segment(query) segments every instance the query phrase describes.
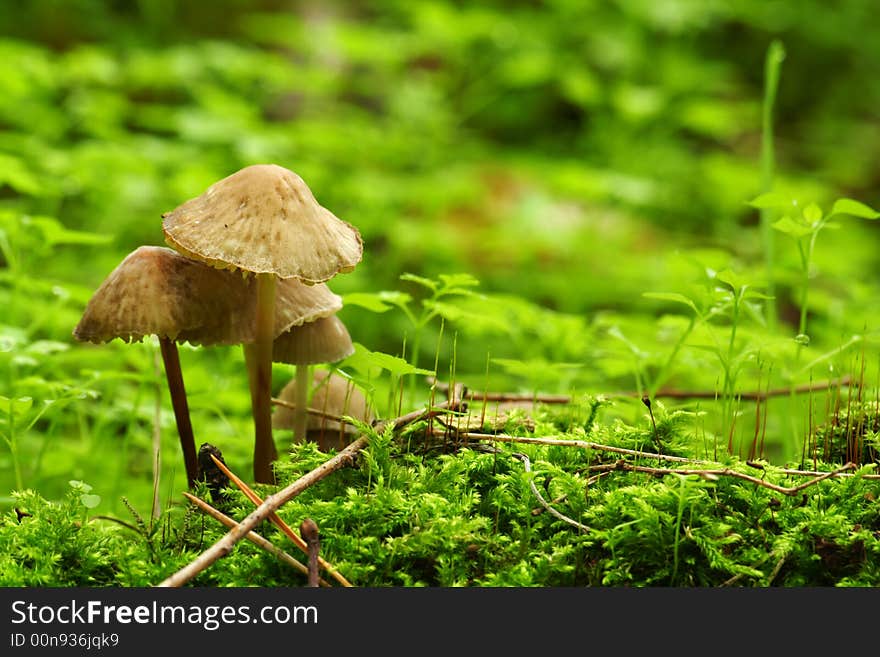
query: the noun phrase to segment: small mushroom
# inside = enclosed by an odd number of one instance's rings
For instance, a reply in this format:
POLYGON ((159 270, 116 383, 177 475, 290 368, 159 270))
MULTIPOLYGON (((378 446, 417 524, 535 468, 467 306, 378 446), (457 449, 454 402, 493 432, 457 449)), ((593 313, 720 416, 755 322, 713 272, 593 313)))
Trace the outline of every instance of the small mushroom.
MULTIPOLYGON (((102 343, 118 338, 126 342, 138 342, 151 335, 158 337, 185 463, 188 484, 191 488, 197 475, 197 458, 185 390, 176 343, 185 341, 203 345, 237 344, 254 337, 257 312, 253 291, 254 281, 245 279, 233 272, 219 270, 185 257, 166 247, 142 246, 132 252, 111 272, 91 298, 73 334, 78 341, 102 343)), ((279 284, 279 302, 275 308, 275 330, 281 332, 295 325, 315 320, 341 309, 341 299, 324 285, 307 286, 294 279, 279 284)))
POLYGON ((293 327, 276 338, 273 345, 273 361, 296 365, 295 380, 303 383, 296 388, 298 395, 294 401, 293 425, 294 437, 298 440, 304 439, 307 422, 307 414, 309 366, 318 363, 332 363, 343 359, 354 353, 354 347, 348 331, 343 323, 334 315, 293 327))
POLYGON ((183 254, 219 268, 240 270, 256 276, 257 321, 255 339, 244 347, 249 375, 255 431, 254 476, 257 482, 270 483, 274 481, 271 463, 277 456, 271 432, 271 377, 273 332, 271 319, 276 298, 276 281, 293 277, 310 284, 327 281, 338 273, 351 271, 362 258, 363 244, 358 230, 318 204, 305 182, 294 172, 273 164, 260 164, 246 167, 212 185, 203 193, 163 215, 163 231, 168 244, 183 254))
MULTIPOLYGON (((341 449, 357 437, 356 427, 331 418, 347 416, 366 422, 371 422, 374 417, 362 392, 352 381, 338 374, 322 370, 315 370, 313 378, 313 391, 308 407, 317 412, 308 414, 305 439, 316 442, 321 450, 341 449)), ((273 416, 273 426, 278 429, 293 429, 294 409, 287 405, 278 405, 273 416)), ((279 399, 291 405, 296 404, 299 383, 297 379, 292 379, 280 392, 279 399)), ((294 435, 294 441, 303 442, 302 435, 294 435)))

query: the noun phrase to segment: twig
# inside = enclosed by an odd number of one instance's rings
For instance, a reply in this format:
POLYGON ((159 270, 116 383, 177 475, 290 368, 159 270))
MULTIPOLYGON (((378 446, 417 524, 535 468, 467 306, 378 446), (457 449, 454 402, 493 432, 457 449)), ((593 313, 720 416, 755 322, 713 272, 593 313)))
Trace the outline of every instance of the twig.
POLYGON ((455 399, 442 402, 434 405, 426 409, 416 410, 394 419, 378 422, 375 426, 376 431, 381 433, 388 424, 393 424, 394 429, 398 430, 410 424, 435 417, 442 414, 457 410, 461 404, 461 400, 455 399))
MULTIPOLYGON (((584 485, 588 487, 594 484, 604 477, 608 476, 611 472, 602 472, 588 478, 584 485)), ((565 501, 569 495, 564 494, 552 500, 551 504, 557 504, 565 501)), ((541 507, 531 509, 531 514, 535 516, 539 515, 545 511, 545 509, 541 507)))
MULTIPOLYGON (((794 393, 803 393, 827 389, 837 386, 849 386, 852 380, 851 376, 847 375, 839 379, 819 381, 801 385, 793 388, 787 386, 763 390, 747 391, 737 394, 741 399, 750 401, 763 400, 771 396, 782 396, 794 393)), ((548 404, 566 404, 571 403, 573 397, 565 395, 478 391, 466 391, 463 396, 464 400, 491 401, 531 401, 548 404)), ((654 394, 654 399, 659 397, 683 399, 713 399, 719 396, 716 391, 702 390, 691 390, 661 389, 654 394)), ((643 392, 627 391, 618 393, 610 393, 609 396, 626 397, 642 397, 643 392)), ((446 383, 438 381, 433 377, 428 377, 428 382, 433 384, 440 390, 446 392, 450 386, 446 383)))
POLYGON ((617 453, 638 457, 685 463, 710 464, 715 463, 710 461, 697 461, 687 458, 615 447, 581 440, 569 440, 540 437, 524 437, 501 434, 485 434, 470 432, 462 432, 456 435, 469 440, 477 440, 559 446, 565 446, 617 453))
MULTIPOLYGON (((251 542, 277 557, 303 574, 310 576, 309 569, 303 564, 283 550, 276 546, 256 532, 250 531, 243 537, 251 542)), ((203 500, 185 491, 184 496, 199 507, 203 511, 229 528, 237 527, 239 523, 203 500)), ((327 587, 331 585, 324 580, 319 578, 319 585, 327 587)))
POLYGON ((308 586, 313 587, 318 587, 318 572, 319 532, 317 525, 311 518, 305 518, 301 523, 300 528, 301 536, 308 546, 308 586))
MULTIPOLYGON (((590 527, 582 524, 558 511, 549 504, 543 497, 537 489, 532 478, 529 481, 530 490, 545 510, 557 519, 572 525, 585 532, 592 531, 590 527)), ((512 453, 511 455, 522 460, 526 473, 531 473, 531 466, 529 458, 525 455, 521 453, 512 453)))
MULTIPOLYGON (((309 407, 307 407, 306 410, 307 414, 317 416, 325 419, 355 426, 354 422, 351 421, 342 416, 325 412, 321 410, 309 407)), ((296 410, 296 404, 285 400, 272 397, 271 401, 273 404, 296 410)))
POLYGON ((658 475, 672 474, 689 475, 695 475, 710 479, 726 476, 742 479, 749 482, 775 491, 790 496, 794 495, 807 488, 821 481, 855 468, 855 464, 849 463, 837 470, 829 472, 793 487, 785 487, 770 483, 764 480, 728 468, 699 470, 693 469, 658 468, 629 464, 621 459, 614 463, 591 466, 589 471, 611 471, 618 470, 640 472, 658 475))
MULTIPOLYGON (((816 477, 826 476, 827 472, 817 471, 812 471, 784 468, 780 468, 776 471, 781 474, 816 477)), ((863 474, 859 477, 866 479, 880 479, 880 474, 863 474)), ((837 477, 851 477, 856 475, 852 473, 840 473, 835 475, 837 477)))
MULTIPOLYGON (((458 434, 462 438, 473 440, 560 446, 569 446, 577 448, 611 452, 642 458, 699 465, 719 465, 718 462, 633 450, 600 444, 587 441, 555 439, 544 437, 528 437, 512 436, 501 434, 484 434, 469 432, 463 432, 458 434)), ((831 472, 811 471, 783 468, 773 469, 780 474, 797 476, 846 478, 856 476, 852 473, 843 471, 851 468, 845 468, 831 472)), ((867 479, 880 479, 880 474, 863 474, 859 477, 867 479)), ((606 466, 592 466, 593 470, 606 466)))
MULTIPOLYGON (((535 402, 549 404, 571 404, 572 398, 568 395, 533 393, 497 392, 485 391, 472 391, 465 389, 461 392, 461 400, 478 401, 523 402, 535 402)), ((428 376, 426 381, 437 388, 441 392, 448 394, 449 384, 438 380, 434 377, 428 376)))
POLYGON ((360 437, 327 461, 274 494, 270 496, 242 521, 192 562, 157 585, 161 587, 180 587, 218 560, 231 552, 237 542, 285 503, 321 479, 341 468, 352 463, 356 454, 369 444, 367 437, 360 437))
MULTIPOLYGON (((793 392, 797 394, 823 390, 839 386, 849 386, 853 380, 849 374, 838 379, 818 381, 800 385, 793 388, 787 386, 763 390, 745 391, 737 394, 738 399, 753 401, 764 400, 768 397, 789 395, 793 392)), ((720 395, 715 391, 701 390, 685 390, 667 389, 657 391, 653 397, 661 397, 681 399, 714 399, 720 395)), ((641 397, 641 393, 628 391, 628 392, 618 393, 614 396, 641 397)))
MULTIPOLYGON (((222 461, 211 455, 217 467, 221 469, 256 506, 262 505, 263 501, 249 486, 229 469, 222 461)), ((268 516, 269 520, 292 540, 295 545, 308 556, 310 555, 308 546, 305 541, 290 528, 288 524, 273 511, 268 516)), ((318 556, 319 564, 328 571, 331 576, 344 586, 350 587, 351 585, 334 567, 318 556)))

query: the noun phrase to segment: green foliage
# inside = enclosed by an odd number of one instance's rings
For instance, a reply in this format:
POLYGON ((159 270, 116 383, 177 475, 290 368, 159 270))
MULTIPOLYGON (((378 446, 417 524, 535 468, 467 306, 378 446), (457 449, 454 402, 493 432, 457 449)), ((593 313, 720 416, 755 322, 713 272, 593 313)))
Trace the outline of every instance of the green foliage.
MULTIPOLYGON (((880 136, 873 121, 880 93, 872 75, 880 66, 872 2, 644 2, 456 3, 446 2, 328 3, 318 12, 300 2, 222 0, 208 13, 197 3, 32 2, 0 5, 0 336, 0 580, 23 585, 150 585, 189 560, 224 530, 180 504, 185 480, 156 343, 80 345, 70 335, 93 291, 126 253, 143 244, 161 244, 160 215, 246 164, 275 162, 301 173, 321 203, 362 232, 366 255, 355 271, 329 282, 346 303, 340 314, 357 345, 354 355, 335 366, 365 390, 379 417, 390 418, 435 401, 442 382, 525 395, 568 394, 571 404, 510 412, 500 431, 586 440, 689 458, 716 458, 732 467, 760 440, 760 462, 826 468, 851 460, 868 465, 877 461, 876 388, 880 385, 877 177, 880 136), (146 523, 137 512, 155 502, 166 510, 146 523), (807 396, 794 391, 815 379, 831 383, 807 396), (791 392, 755 403, 756 393, 781 387, 791 392)), ((359 426, 372 439, 357 468, 337 473, 284 507, 293 527, 306 514, 318 520, 328 558, 360 585, 877 585, 876 481, 858 476, 827 481, 792 499, 735 479, 615 472, 592 480, 588 468, 611 463, 609 455, 563 447, 521 446, 534 468, 527 474, 510 445, 493 452, 436 445, 419 422, 398 437, 359 426), (530 483, 593 532, 583 533, 536 507, 530 483)), ((212 441, 239 473, 250 469, 252 425, 241 349, 179 347, 196 439, 212 441)), ((196 581, 197 585, 301 585, 301 577, 247 543, 196 581)), ((287 446, 279 431, 279 475, 287 482, 327 458, 310 444, 287 446)), ((240 519, 251 505, 233 492, 227 511, 240 519)), ((273 391, 287 383, 288 368, 274 368, 273 391)), ((790 485, 794 479, 769 468, 767 478, 790 485)))

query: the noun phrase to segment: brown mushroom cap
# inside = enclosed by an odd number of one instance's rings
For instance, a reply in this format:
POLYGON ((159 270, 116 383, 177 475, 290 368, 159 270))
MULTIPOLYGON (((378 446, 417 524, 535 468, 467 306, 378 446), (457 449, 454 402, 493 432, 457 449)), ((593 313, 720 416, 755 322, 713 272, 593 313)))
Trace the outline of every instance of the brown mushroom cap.
MULTIPOLYGON (((199 344, 234 344, 253 341, 255 335, 256 307, 253 277, 246 279, 237 273, 215 269, 201 262, 187 258, 166 247, 141 246, 129 254, 108 276, 91 298, 74 332, 76 340, 100 343, 119 338, 126 342, 142 340, 145 336, 152 335, 199 344)), ((324 285, 309 286, 292 279, 279 282, 275 318, 275 330, 277 335, 293 326, 329 315, 341 309, 342 300, 324 285)))
POLYGON ((335 314, 314 321, 295 326, 278 336, 273 343, 273 361, 297 365, 305 365, 336 362, 354 354, 354 347, 347 328, 335 314))
POLYGON ((185 202, 174 210, 163 215, 163 230, 167 243, 185 255, 201 260, 217 268, 234 268, 257 273, 272 273, 283 279, 295 277, 307 283, 323 282, 342 272, 351 271, 362 258, 363 244, 358 230, 318 204, 309 188, 297 174, 273 163, 248 166, 212 185, 201 195, 185 202))
MULTIPOLYGON (((345 377, 322 370, 315 370, 313 377, 315 390, 308 407, 330 415, 347 416, 370 423, 374 417, 367 404, 365 397, 357 386, 345 377)), ((307 426, 308 431, 340 432, 340 422, 310 413, 307 426)), ((273 429, 292 429, 294 410, 287 406, 278 406, 273 415, 273 429)), ((279 399, 291 403, 295 403, 296 395, 296 380, 292 379, 279 393, 279 399)), ((341 429, 350 435, 357 432, 352 425, 344 424, 341 429)))

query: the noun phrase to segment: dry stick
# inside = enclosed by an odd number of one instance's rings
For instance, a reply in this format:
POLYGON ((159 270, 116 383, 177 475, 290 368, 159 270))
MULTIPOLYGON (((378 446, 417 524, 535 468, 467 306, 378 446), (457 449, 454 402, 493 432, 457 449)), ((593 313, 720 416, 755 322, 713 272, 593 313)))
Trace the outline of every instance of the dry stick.
MULTIPOLYGON (((251 542, 277 557, 303 574, 309 576, 309 568, 283 550, 279 548, 256 532, 250 531, 243 537, 251 542)), ((203 500, 184 491, 184 496, 199 507, 203 511, 229 528, 235 528, 240 524, 203 500)), ((330 587, 329 583, 319 578, 319 584, 326 587, 330 587)))
MULTIPOLYGON (((754 401, 759 399, 764 400, 769 397, 787 395, 793 393, 803 393, 828 389, 840 385, 850 385, 852 376, 847 375, 837 380, 826 380, 804 384, 793 388, 788 387, 770 388, 765 390, 745 391, 737 395, 738 400, 754 401)), ((691 398, 695 399, 708 398, 713 399, 718 395, 713 391, 693 391, 669 389, 658 391, 654 397, 680 398, 684 399, 691 398)), ((640 396, 637 392, 620 393, 620 396, 640 396)))
MULTIPOLYGON (((326 412, 326 411, 308 407, 306 409, 306 413, 310 415, 314 415, 321 418, 355 426, 355 423, 342 416, 326 412)), ((292 409, 296 409, 296 404, 285 400, 274 397, 270 399, 272 403, 277 405, 292 409)))
MULTIPOLYGON (((585 488, 597 483, 600 479, 610 474, 610 472, 602 472, 587 479, 585 483, 585 488)), ((565 501, 569 495, 564 494, 552 500, 551 504, 557 504, 565 501)), ((535 516, 539 515, 545 511, 545 509, 540 507, 531 509, 531 514, 535 516)))
MULTIPOLYGON (((255 505, 260 506, 264 500, 259 497, 247 484, 236 475, 221 461, 211 454, 211 457, 219 469, 223 471, 255 505)), ((274 511, 269 514, 269 520, 292 540, 297 547, 309 556, 309 548, 305 541, 291 529, 284 520, 282 520, 274 511)), ((335 579, 344 586, 350 587, 352 585, 330 564, 319 557, 318 561, 331 575, 335 579)))
POLYGON ((724 476, 728 476, 745 480, 755 484, 789 496, 795 495, 804 489, 826 479, 831 478, 844 472, 856 468, 855 464, 849 463, 838 469, 827 473, 793 487, 785 487, 770 483, 763 480, 728 468, 703 470, 691 469, 656 468, 629 464, 619 459, 616 463, 593 466, 589 467, 589 471, 610 471, 619 470, 639 472, 660 475, 670 474, 693 475, 709 478, 724 476))
POLYGON ((195 444, 177 346, 175 342, 167 337, 159 336, 160 347, 179 437, 184 459, 188 487, 192 490, 197 474, 197 458, 195 444))
MULTIPOLYGON (((699 465, 718 465, 716 461, 693 459, 616 447, 580 440, 566 440, 549 438, 512 436, 501 434, 496 435, 467 432, 458 433, 460 437, 474 440, 559 446, 569 446, 578 448, 609 452, 650 459, 699 465)), ((854 475, 842 471, 834 472, 810 471, 793 469, 779 468, 774 470, 780 474, 816 477, 825 477, 830 475, 834 477, 849 477, 854 475)), ((861 477, 867 479, 880 479, 880 474, 862 474, 861 477)))
POLYGON ((471 440, 476 440, 558 446, 567 446, 585 449, 592 449, 646 458, 685 463, 711 464, 716 462, 694 460, 683 457, 673 456, 609 446, 582 440, 569 440, 535 437, 522 437, 503 434, 485 434, 470 432, 460 432, 457 436, 471 440))
MULTIPOLYGON (((529 483, 530 489, 533 494, 546 511, 556 518, 574 526, 583 531, 588 532, 592 531, 590 527, 582 524, 558 511, 549 504, 543 497, 537 489, 532 478, 530 478, 529 483)), ((522 460, 526 473, 531 473, 531 466, 529 458, 525 455, 521 453, 512 453, 513 456, 522 460)))
MULTIPOLYGON (((519 393, 467 391, 463 397, 468 400, 505 401, 535 401, 548 404, 567 404, 572 402, 572 396, 563 395, 519 393)), ((685 399, 715 399, 717 395, 716 391, 667 389, 657 391, 654 395, 655 399, 659 397, 685 399)), ((849 385, 852 378, 848 375, 836 380, 827 380, 796 386, 792 391, 796 393, 802 393, 831 388, 838 385, 849 385)), ((786 395, 792 392, 791 387, 780 387, 771 389, 742 392, 739 396, 741 400, 753 401, 769 397, 786 395)), ((641 397, 643 393, 628 391, 619 393, 611 393, 610 396, 634 397, 641 397)), ((444 391, 448 390, 448 384, 436 381, 433 377, 428 377, 429 383, 433 383, 440 389, 444 391)))
POLYGON ((316 523, 310 518, 306 518, 301 522, 300 529, 301 536, 308 546, 308 586, 313 587, 318 587, 318 553, 320 544, 319 537, 319 531, 316 523))
MULTIPOLYGON (((288 501, 315 483, 344 466, 351 464, 359 451, 368 445, 368 438, 360 437, 327 461, 279 491, 268 497, 247 517, 192 562, 156 585, 162 587, 180 587, 221 558, 229 554, 237 543, 250 531, 288 501)), ((379 422, 376 426, 377 431, 382 431, 389 423, 398 429, 412 422, 457 408, 458 402, 452 404, 445 402, 432 408, 412 412, 393 420, 379 422)))
POLYGON ((180 587, 221 558, 229 554, 237 543, 251 530, 262 522, 285 503, 309 487, 342 467, 352 463, 357 452, 368 445, 368 439, 362 436, 327 461, 267 498, 234 528, 189 564, 161 582, 158 586, 165 587, 180 587))

